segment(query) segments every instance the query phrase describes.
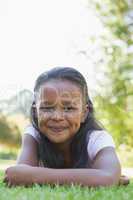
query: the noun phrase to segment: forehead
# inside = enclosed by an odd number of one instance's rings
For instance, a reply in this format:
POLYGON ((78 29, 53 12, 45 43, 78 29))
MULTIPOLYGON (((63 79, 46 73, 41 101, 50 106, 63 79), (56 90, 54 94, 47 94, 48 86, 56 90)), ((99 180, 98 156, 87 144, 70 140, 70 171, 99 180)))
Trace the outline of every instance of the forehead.
POLYGON ((81 98, 82 95, 80 87, 76 84, 70 81, 66 80, 51 80, 43 84, 40 88, 38 92, 38 96, 41 98, 45 99, 46 98, 53 99, 58 97, 62 97, 63 99, 67 99, 71 98, 70 99, 75 97, 76 98, 81 98))

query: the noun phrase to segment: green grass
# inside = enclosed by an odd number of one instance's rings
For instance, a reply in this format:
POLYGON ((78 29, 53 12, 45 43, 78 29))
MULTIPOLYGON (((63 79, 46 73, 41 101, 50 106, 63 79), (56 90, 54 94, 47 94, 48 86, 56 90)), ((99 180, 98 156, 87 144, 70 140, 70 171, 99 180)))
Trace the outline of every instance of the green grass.
POLYGON ((43 186, 36 185, 28 188, 22 187, 18 187, 10 188, 6 187, 2 181, 4 175, 3 171, 0 171, 0 200, 129 200, 133 199, 133 182, 132 182, 127 186, 117 186, 109 187, 103 188, 105 187, 97 188, 91 188, 76 186, 57 186, 53 187, 45 185, 43 186))

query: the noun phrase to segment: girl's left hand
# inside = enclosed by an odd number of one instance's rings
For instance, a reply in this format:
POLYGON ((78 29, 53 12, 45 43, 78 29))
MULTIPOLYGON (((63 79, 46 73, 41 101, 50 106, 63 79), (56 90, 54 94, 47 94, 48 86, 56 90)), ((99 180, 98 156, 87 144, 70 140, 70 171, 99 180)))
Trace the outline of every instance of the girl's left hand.
POLYGON ((22 187, 22 185, 27 186, 31 186, 34 182, 34 174, 35 168, 29 165, 23 164, 18 164, 20 165, 13 166, 6 169, 5 174, 4 182, 10 187, 13 186, 21 185, 22 187))
POLYGON ((130 183, 130 179, 126 176, 122 175, 121 177, 120 175, 119 185, 128 185, 130 183))

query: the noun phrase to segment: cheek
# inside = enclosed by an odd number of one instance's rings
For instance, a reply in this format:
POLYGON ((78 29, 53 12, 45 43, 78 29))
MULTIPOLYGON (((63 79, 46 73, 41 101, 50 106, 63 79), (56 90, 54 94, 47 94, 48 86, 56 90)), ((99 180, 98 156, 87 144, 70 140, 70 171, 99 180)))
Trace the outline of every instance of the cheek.
POLYGON ((69 115, 69 119, 67 118, 68 119, 70 124, 72 125, 70 126, 76 129, 78 129, 80 127, 81 121, 81 115, 77 113, 78 114, 73 115, 75 114, 71 115, 69 115))
POLYGON ((49 115, 48 114, 44 114, 44 113, 40 111, 37 113, 38 123, 39 127, 40 127, 44 126, 48 119, 49 119, 49 115))

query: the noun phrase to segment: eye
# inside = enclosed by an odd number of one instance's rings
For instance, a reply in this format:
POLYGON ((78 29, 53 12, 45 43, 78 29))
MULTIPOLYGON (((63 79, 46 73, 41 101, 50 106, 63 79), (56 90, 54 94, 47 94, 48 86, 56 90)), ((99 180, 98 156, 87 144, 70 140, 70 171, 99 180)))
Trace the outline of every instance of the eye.
POLYGON ((64 107, 64 111, 66 112, 75 110, 75 108, 71 106, 66 106, 68 107, 64 107))
POLYGON ((49 112, 50 112, 54 110, 54 108, 52 107, 43 107, 45 106, 39 108, 40 110, 46 112, 44 111, 49 112))

